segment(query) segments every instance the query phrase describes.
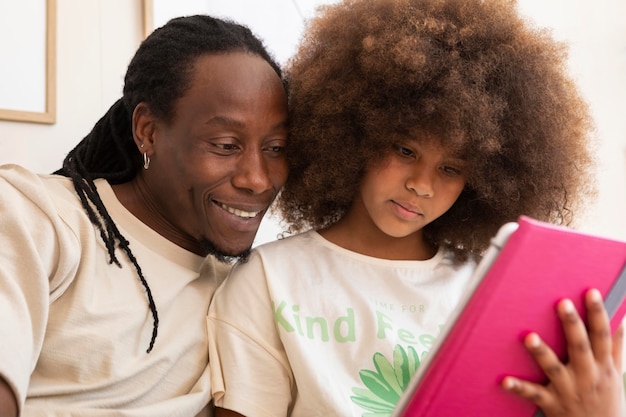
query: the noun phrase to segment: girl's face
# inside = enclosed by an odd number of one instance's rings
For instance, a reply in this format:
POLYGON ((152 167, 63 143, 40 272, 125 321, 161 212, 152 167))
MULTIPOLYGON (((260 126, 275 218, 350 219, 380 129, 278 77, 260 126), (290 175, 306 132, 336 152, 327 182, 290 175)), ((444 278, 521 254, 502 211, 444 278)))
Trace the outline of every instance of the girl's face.
POLYGON ((437 140, 416 140, 406 139, 397 143, 384 159, 370 168, 365 175, 360 185, 360 196, 354 204, 363 206, 356 210, 369 217, 371 226, 389 237, 396 238, 404 238, 417 233, 421 236, 421 229, 445 213, 454 203, 462 192, 466 182, 466 163, 461 159, 442 147, 437 140))

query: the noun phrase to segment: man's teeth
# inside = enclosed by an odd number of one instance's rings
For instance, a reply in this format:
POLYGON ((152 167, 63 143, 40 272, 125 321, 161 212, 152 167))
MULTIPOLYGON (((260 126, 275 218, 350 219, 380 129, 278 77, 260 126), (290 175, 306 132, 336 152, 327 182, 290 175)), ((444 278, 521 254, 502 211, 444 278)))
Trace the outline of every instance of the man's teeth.
POLYGON ((227 206, 223 204, 220 204, 221 207, 230 213, 242 218, 246 218, 247 219, 252 218, 257 216, 260 212, 251 212, 245 211, 227 206))

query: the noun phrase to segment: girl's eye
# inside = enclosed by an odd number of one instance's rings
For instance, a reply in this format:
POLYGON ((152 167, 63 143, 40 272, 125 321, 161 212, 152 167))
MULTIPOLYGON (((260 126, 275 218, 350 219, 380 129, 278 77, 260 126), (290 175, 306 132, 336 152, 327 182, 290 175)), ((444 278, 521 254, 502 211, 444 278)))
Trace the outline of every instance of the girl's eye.
POLYGON ((395 144, 394 147, 395 151, 402 156, 410 157, 415 155, 415 153, 410 149, 399 144, 395 144))
POLYGON ((462 175, 462 173, 461 169, 451 166, 444 166, 441 168, 447 175, 454 176, 458 176, 462 175))

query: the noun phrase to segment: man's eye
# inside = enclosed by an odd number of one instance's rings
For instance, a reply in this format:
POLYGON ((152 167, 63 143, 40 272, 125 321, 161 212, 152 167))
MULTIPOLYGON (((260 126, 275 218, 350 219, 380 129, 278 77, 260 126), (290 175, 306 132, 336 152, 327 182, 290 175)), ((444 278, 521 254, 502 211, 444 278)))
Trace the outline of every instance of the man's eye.
POLYGON ((214 145, 220 149, 227 150, 235 150, 237 149, 237 145, 226 143, 218 143, 214 145))
POLYGON ((213 151, 217 153, 217 154, 228 155, 235 153, 240 149, 238 144, 237 144, 230 142, 212 142, 211 144, 213 151))
POLYGON ((265 152, 269 152, 270 153, 274 156, 276 156, 280 155, 284 153, 286 144, 284 140, 272 140, 265 145, 263 149, 265 152))

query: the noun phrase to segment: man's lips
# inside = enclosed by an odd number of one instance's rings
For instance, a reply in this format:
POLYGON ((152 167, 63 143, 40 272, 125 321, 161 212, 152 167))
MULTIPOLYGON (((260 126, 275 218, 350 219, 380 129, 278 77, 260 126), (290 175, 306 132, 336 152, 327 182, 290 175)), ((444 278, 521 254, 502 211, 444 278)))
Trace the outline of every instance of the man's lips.
POLYGON ((244 219, 250 219, 255 217, 260 214, 264 210, 249 211, 232 207, 220 202, 216 202, 221 208, 234 215, 244 219))

